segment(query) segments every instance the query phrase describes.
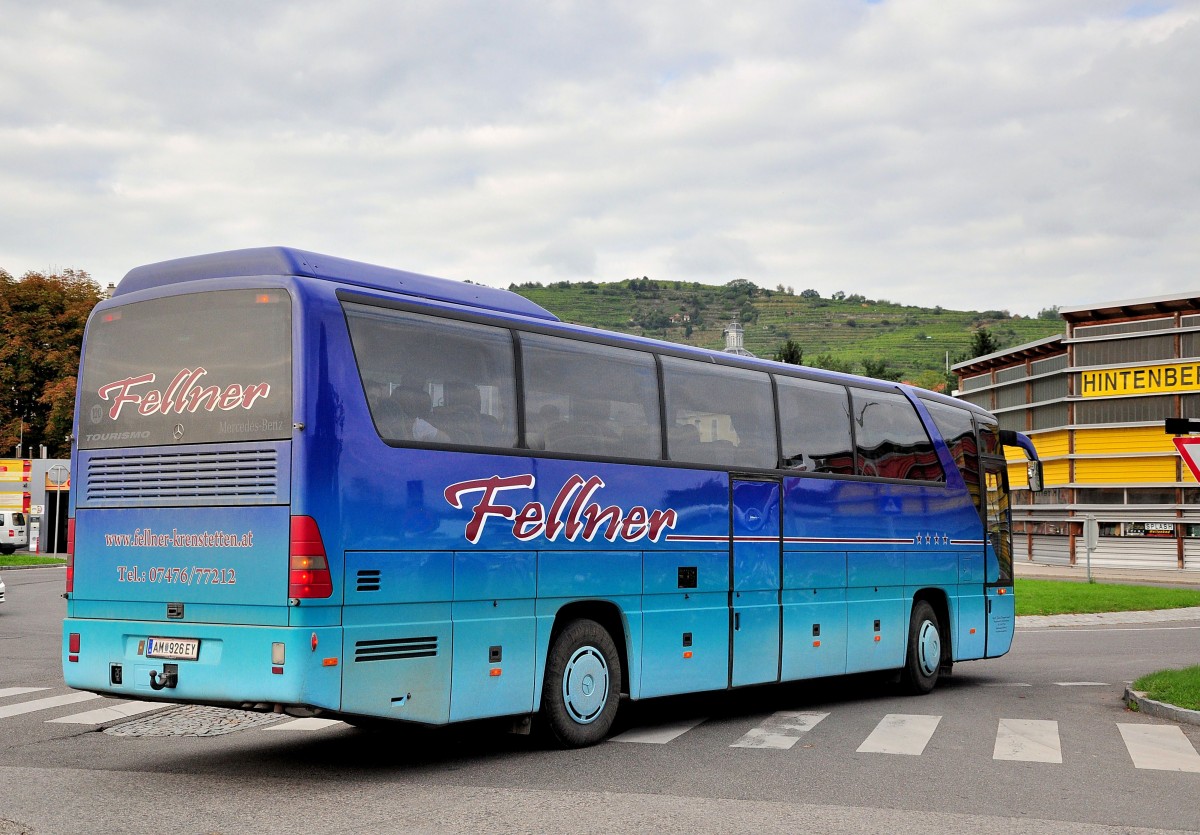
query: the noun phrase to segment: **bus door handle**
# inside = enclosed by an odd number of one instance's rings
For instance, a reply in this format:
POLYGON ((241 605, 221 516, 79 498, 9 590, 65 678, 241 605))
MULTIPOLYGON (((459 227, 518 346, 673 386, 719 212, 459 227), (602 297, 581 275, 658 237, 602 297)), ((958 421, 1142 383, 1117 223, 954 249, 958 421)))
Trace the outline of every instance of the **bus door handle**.
POLYGON ((734 616, 734 630, 739 632, 740 628, 740 613, 735 611, 734 616))

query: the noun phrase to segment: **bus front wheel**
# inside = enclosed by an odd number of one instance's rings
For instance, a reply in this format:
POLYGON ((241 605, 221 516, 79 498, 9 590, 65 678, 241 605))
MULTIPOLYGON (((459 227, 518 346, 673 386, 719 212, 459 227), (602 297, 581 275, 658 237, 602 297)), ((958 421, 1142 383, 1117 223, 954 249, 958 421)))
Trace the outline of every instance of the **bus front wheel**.
POLYGON ((548 656, 543 688, 541 712, 548 729, 556 742, 564 747, 583 747, 597 743, 607 736, 617 712, 622 684, 622 673, 618 652, 610 635, 602 626, 591 620, 581 619, 570 622, 553 640, 548 656))
POLYGON ((909 628, 906 663, 901 676, 902 685, 910 693, 921 695, 929 693, 936 684, 941 666, 942 654, 942 640, 939 620, 932 606, 926 600, 919 600, 913 606, 909 628))

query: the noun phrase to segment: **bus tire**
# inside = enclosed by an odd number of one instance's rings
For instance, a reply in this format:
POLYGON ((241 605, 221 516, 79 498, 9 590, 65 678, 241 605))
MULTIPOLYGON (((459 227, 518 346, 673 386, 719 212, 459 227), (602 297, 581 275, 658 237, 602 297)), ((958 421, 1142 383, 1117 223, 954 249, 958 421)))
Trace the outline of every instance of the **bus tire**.
POLYGON ((622 684, 622 672, 618 653, 612 638, 604 628, 593 620, 579 619, 571 622, 556 635, 549 650, 544 680, 541 708, 543 720, 555 742, 563 747, 571 748, 588 746, 602 741, 611 728, 617 712, 622 684))
POLYGON ((901 675, 901 684, 907 692, 916 695, 923 695, 931 692, 937 682, 942 662, 942 639, 940 622, 932 606, 925 599, 914 602, 909 626, 906 662, 901 675))

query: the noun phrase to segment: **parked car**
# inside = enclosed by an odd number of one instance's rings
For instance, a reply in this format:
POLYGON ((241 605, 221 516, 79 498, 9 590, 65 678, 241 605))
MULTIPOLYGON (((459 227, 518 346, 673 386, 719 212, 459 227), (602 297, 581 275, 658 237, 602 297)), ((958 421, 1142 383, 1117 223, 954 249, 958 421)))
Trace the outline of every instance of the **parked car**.
POLYGON ((9 555, 13 554, 18 547, 26 547, 28 543, 28 531, 26 515, 21 511, 0 510, 0 554, 9 555))
POLYGON ((0 577, 0 603, 3 603, 5 599, 5 585, 3 581, 2 577, 0 577))

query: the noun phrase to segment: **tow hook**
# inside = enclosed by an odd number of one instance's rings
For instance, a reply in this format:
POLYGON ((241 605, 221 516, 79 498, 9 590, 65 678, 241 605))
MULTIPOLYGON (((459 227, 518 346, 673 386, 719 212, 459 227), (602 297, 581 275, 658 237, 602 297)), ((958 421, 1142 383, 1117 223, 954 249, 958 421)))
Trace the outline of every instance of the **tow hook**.
POLYGON ((149 674, 150 678, 150 685, 153 690, 158 691, 165 689, 173 689, 177 686, 178 678, 178 664, 164 664, 161 677, 159 675, 158 671, 151 670, 149 674))

